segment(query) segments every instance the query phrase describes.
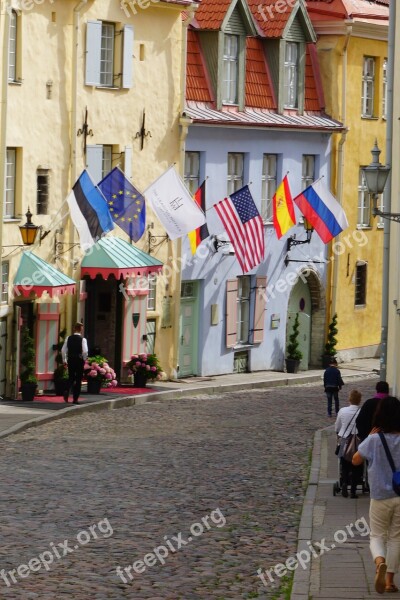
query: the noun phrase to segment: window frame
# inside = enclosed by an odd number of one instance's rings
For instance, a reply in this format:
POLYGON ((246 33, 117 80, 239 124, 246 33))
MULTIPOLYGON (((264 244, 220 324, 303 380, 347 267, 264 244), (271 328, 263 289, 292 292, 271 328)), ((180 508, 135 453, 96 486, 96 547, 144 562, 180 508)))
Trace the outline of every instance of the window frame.
POLYGON ((239 105, 239 79, 240 57, 240 36, 231 34, 224 34, 222 60, 222 73, 221 100, 223 105, 239 105), (235 44, 233 44, 233 40, 235 40, 235 44))
POLYGON ((9 28, 9 36, 8 59, 8 82, 17 82, 17 63, 18 41, 18 16, 16 10, 11 10, 9 14, 10 14, 9 28), (14 59, 12 63, 11 59, 11 55, 13 55, 14 59), (13 30, 15 33, 14 37, 12 34, 13 30), (11 77, 10 75, 11 69, 12 70, 11 77))
POLYGON ((365 307, 367 303, 367 297, 366 299, 367 289, 367 269, 368 263, 365 261, 357 261, 355 269, 355 290, 354 307, 365 307))
POLYGON ((186 186, 193 195, 196 192, 200 186, 200 151, 185 151, 185 168, 184 181, 186 186))
POLYGON ((4 305, 9 303, 9 261, 5 261, 1 263, 1 285, 0 304, 4 305))
POLYGON ((104 144, 106 145, 102 145, 102 178, 106 177, 111 171, 112 169, 113 146, 109 144, 104 144))
POLYGON ((370 196, 365 178, 362 168, 360 166, 359 175, 358 193, 357 216, 357 229, 363 229, 370 228, 371 224, 371 209, 370 196), (365 213, 368 217, 366 220, 364 217, 365 213))
POLYGON ((386 120, 387 118, 387 110, 388 90, 388 82, 387 73, 388 63, 388 59, 385 57, 383 61, 382 70, 382 118, 386 120))
POLYGON ((115 27, 115 23, 105 21, 101 21, 101 45, 100 68, 100 83, 99 87, 114 87, 114 78, 115 70, 114 66, 115 60, 115 40, 116 36, 115 27), (110 47, 104 47, 104 42, 107 40, 111 40, 110 47), (106 37, 106 32, 108 28, 113 34, 106 37), (103 53, 107 53, 111 53, 111 55, 103 59, 103 53), (108 70, 103 69, 104 65, 108 65, 108 70))
POLYGON ((362 118, 374 118, 375 90, 376 58, 372 56, 363 56, 362 84, 361 109, 362 118), (373 65, 372 74, 369 73, 368 66, 369 62, 373 65), (368 101, 372 105, 368 108, 368 101))
POLYGON ((261 182, 261 215, 264 222, 272 223, 273 219, 273 209, 272 200, 277 188, 278 154, 264 153, 263 158, 261 182), (273 168, 271 169, 271 164, 273 168))
POLYGON ((308 187, 315 181, 316 175, 316 155, 312 154, 302 154, 302 174, 301 179, 302 191, 308 187), (311 170, 310 165, 313 165, 311 170))
POLYGON ((157 289, 157 275, 153 273, 148 275, 148 285, 147 308, 148 311, 156 311, 156 307, 157 303, 156 301, 157 289))
POLYGON ((285 44, 285 51, 283 67, 283 107, 287 109, 299 109, 299 88, 300 54, 300 42, 287 41, 285 44), (290 56, 291 52, 290 51, 295 48, 296 50, 294 59, 290 56))
POLYGON ((13 147, 7 147, 6 152, 6 162, 5 185, 5 193, 4 202, 3 219, 11 219, 15 218, 16 190, 16 181, 17 159, 17 148, 13 147), (7 212, 7 206, 11 206, 12 212, 7 212), (9 175, 9 167, 13 168, 12 169, 12 173, 9 175), (10 178, 13 186, 9 187, 10 178), (9 196, 13 196, 11 200, 8 200, 9 196), (13 157, 10 162, 9 157, 13 157))
POLYGON ((36 211, 38 215, 48 215, 49 203, 50 177, 50 173, 49 169, 38 168, 36 172, 37 191, 36 206, 36 211), (43 194, 45 197, 45 203, 40 200, 41 191, 42 191, 39 187, 41 184, 47 190, 43 194), (45 178, 46 180, 45 182, 39 183, 39 178, 45 178), (43 210, 42 205, 44 205, 44 209, 43 210))
POLYGON ((251 276, 245 275, 237 277, 237 311, 236 315, 237 333, 236 343, 239 345, 248 345, 250 338, 250 308, 251 286, 251 276))
POLYGON ((227 156, 227 195, 230 196, 231 195, 243 187, 244 183, 244 165, 245 157, 244 153, 234 152, 229 152, 227 156), (233 165, 233 169, 231 171, 230 166, 233 165))

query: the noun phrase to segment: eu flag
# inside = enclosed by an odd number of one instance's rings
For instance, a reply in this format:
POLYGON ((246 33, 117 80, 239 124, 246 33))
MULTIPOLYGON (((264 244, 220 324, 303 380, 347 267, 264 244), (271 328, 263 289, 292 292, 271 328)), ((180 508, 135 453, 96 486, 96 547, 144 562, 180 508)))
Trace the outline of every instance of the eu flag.
POLYGON ((141 237, 145 231, 146 211, 144 198, 134 187, 119 168, 115 167, 98 185, 105 198, 113 220, 116 224, 128 234, 131 240, 137 242, 141 237))

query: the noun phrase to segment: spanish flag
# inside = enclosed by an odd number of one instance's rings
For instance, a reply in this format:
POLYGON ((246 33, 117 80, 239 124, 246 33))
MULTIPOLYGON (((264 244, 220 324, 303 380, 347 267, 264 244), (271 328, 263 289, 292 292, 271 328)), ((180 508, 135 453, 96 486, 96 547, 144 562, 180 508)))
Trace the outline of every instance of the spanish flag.
MULTIPOLYGON (((208 228, 206 222, 198 228, 188 233, 188 236, 193 256, 195 254, 197 249, 201 242, 209 236, 208 228)), ((194 199, 198 206, 205 212, 206 210, 205 187, 205 180, 195 193, 194 199)))
POLYGON ((273 207, 273 223, 278 239, 279 239, 290 229, 296 224, 295 212, 291 194, 287 174, 277 189, 272 201, 273 207))

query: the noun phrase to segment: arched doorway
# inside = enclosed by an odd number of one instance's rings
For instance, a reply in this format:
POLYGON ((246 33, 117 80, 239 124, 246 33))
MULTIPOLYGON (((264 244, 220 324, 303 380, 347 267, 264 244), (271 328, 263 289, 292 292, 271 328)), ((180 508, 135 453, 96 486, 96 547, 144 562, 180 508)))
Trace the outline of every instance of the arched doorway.
POLYGON ((299 273, 299 277, 292 289, 288 303, 287 326, 286 340, 288 344, 288 339, 293 327, 294 320, 297 313, 299 314, 299 339, 300 349, 303 354, 303 358, 300 364, 300 370, 306 370, 312 366, 321 366, 323 349, 325 338, 325 312, 326 306, 325 297, 325 293, 318 273, 310 268, 304 268, 299 273))

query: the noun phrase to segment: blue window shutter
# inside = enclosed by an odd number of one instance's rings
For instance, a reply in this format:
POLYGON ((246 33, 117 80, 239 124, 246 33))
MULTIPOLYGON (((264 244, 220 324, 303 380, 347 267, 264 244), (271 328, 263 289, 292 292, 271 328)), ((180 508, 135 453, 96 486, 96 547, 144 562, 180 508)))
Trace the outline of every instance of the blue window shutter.
POLYGON ((124 173, 127 179, 130 180, 132 179, 132 162, 133 158, 132 151, 132 147, 128 146, 125 147, 124 156, 124 173))
POLYGON ((100 85, 100 73, 101 51, 102 21, 87 21, 86 40, 86 64, 85 85, 96 86, 100 85))
POLYGON ((124 25, 123 42, 123 63, 122 84, 122 88, 127 89, 132 88, 133 84, 133 51, 134 31, 132 25, 124 25))
POLYGON ((86 167, 93 181, 97 185, 102 179, 102 171, 103 149, 103 145, 88 145, 86 155, 86 167))

